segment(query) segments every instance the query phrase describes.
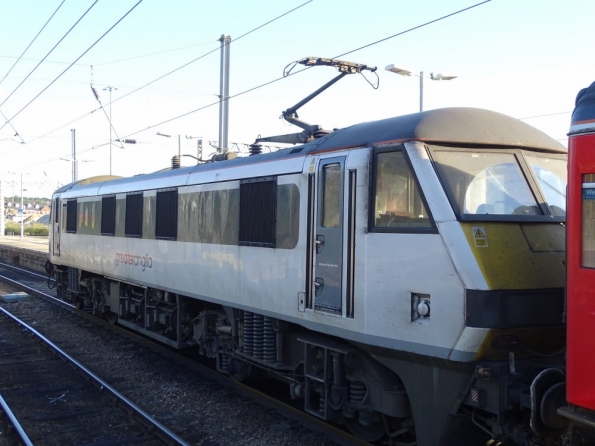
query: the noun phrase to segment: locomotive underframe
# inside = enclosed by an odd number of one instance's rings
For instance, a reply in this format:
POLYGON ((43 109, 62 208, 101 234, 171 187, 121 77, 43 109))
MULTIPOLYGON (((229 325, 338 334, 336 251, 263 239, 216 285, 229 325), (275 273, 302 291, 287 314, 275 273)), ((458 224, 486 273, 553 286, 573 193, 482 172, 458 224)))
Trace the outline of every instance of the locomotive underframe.
POLYGON ((196 348, 199 354, 213 359, 217 370, 240 380, 255 374, 255 369, 288 384, 291 399, 302 400, 304 411, 325 420, 346 425, 360 437, 372 441, 386 434, 412 439, 415 434, 413 419, 431 421, 434 429, 417 431, 418 442, 447 444, 461 440, 461 432, 469 433, 468 441, 483 440, 489 437, 527 445, 538 438, 528 427, 545 436, 563 428, 557 417, 551 426, 554 395, 543 405, 543 396, 552 384, 563 381, 559 358, 523 360, 492 361, 479 364, 455 362, 349 343, 316 333, 290 323, 256 313, 210 303, 166 291, 99 276, 69 267, 56 267, 57 296, 76 305, 178 349, 196 348))
POLYGON ((396 374, 361 350, 348 343, 312 332, 302 327, 256 313, 210 303, 174 293, 97 275, 69 267, 56 268, 57 296, 76 306, 179 349, 196 348, 200 355, 213 359, 217 370, 239 380, 254 375, 255 368, 289 385, 290 398, 303 401, 303 409, 310 414, 327 421, 345 425, 358 436, 368 441, 374 441, 387 434, 395 438, 414 439, 415 433, 408 395, 403 384, 396 374))

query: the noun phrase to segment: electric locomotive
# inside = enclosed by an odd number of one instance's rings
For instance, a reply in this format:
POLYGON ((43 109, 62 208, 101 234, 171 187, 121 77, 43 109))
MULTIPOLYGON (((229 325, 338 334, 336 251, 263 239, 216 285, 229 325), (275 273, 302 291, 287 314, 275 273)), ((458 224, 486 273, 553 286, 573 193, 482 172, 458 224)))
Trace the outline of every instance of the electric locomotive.
POLYGON ((368 442, 388 437, 393 444, 413 443, 429 446, 493 439, 523 445, 558 439, 562 429, 556 410, 560 391, 551 388, 563 380, 565 258, 566 148, 536 129, 502 114, 474 108, 445 108, 360 124, 307 138, 305 143, 271 153, 234 157, 222 153, 214 162, 126 178, 97 178, 65 185, 53 194, 50 259, 55 268, 58 296, 176 348, 193 350, 214 360, 218 370, 239 379, 263 374, 286 382, 291 396, 311 415, 345 426, 368 442))
POLYGON ((575 109, 573 113, 569 135, 568 216, 567 237, 568 250, 567 254, 568 274, 567 288, 568 314, 567 381, 567 399, 570 405, 559 410, 560 414, 567 416, 571 423, 569 438, 579 444, 583 440, 591 444, 595 441, 595 391, 592 372, 595 368, 595 340, 589 333, 595 321, 595 289, 592 284, 595 277, 595 112, 595 82, 590 87, 583 89, 577 96, 575 109))

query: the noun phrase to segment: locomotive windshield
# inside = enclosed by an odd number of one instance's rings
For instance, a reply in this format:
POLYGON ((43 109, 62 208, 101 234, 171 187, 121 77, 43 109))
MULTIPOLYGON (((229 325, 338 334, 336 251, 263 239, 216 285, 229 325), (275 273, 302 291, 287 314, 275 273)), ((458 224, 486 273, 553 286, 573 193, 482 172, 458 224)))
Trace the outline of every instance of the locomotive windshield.
POLYGON ((564 217, 566 197, 566 159, 550 155, 517 151, 459 150, 438 150, 432 152, 435 163, 450 198, 459 214, 463 218, 481 219, 487 216, 496 216, 514 220, 516 216, 538 217, 543 216, 564 217))

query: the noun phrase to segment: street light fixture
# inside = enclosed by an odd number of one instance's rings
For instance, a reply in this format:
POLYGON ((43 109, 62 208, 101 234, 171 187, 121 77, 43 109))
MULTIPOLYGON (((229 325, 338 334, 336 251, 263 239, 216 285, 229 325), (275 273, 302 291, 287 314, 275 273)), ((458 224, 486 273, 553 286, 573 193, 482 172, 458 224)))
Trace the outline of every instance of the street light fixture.
MULTIPOLYGON (((401 75, 405 76, 409 76, 413 75, 415 76, 419 76, 420 80, 420 107, 419 111, 422 112, 423 110, 423 86, 424 72, 420 70, 419 75, 415 74, 408 70, 396 67, 394 64, 389 64, 391 65, 386 66, 385 70, 401 75)), ((443 80, 445 81, 454 79, 459 76, 445 75, 441 73, 436 73, 430 72, 430 79, 438 81, 443 80)))
POLYGON ((109 91, 110 95, 110 107, 109 111, 110 139, 109 143, 110 148, 109 167, 109 171, 110 177, 112 174, 112 105, 111 107, 112 101, 112 90, 119 90, 115 87, 109 86, 103 89, 105 91, 109 91))

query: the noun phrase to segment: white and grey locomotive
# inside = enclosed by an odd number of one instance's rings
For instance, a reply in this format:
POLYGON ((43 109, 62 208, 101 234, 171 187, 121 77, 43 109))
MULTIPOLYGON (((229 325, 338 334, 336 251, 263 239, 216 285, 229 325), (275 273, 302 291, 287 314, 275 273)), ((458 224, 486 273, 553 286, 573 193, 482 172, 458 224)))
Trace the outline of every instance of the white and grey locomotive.
POLYGON ((534 444, 559 437, 561 427, 555 412, 552 371, 563 369, 564 326, 566 149, 541 132, 513 118, 481 109, 447 108, 355 125, 287 149, 125 178, 99 177, 72 183, 57 190, 53 197, 49 259, 55 267, 59 297, 179 349, 192 349, 216 360, 217 370, 241 379, 259 371, 285 382, 294 399, 302 400, 305 411, 330 422, 344 424, 359 437, 373 441, 387 436, 395 444, 461 444, 461 438, 492 438, 517 444, 534 444))

